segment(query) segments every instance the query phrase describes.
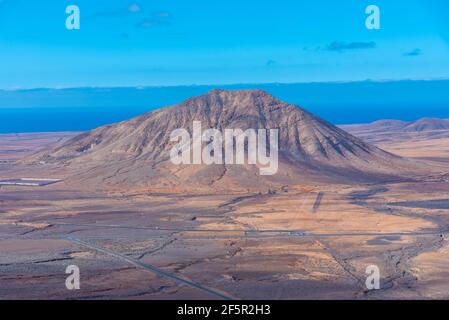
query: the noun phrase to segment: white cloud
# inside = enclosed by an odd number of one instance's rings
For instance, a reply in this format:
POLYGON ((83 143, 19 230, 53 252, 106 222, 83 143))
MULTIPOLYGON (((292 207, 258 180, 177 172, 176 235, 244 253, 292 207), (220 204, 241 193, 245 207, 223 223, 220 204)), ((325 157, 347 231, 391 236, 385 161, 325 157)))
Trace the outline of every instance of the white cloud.
POLYGON ((141 11, 141 10, 140 6, 136 3, 131 4, 128 8, 128 11, 132 13, 136 13, 141 11))

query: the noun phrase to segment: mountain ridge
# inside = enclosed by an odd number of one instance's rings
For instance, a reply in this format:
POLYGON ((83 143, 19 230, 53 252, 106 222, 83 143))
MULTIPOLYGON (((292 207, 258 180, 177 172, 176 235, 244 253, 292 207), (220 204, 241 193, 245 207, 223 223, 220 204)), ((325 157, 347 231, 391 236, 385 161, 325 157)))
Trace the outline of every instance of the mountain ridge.
POLYGON ((357 124, 339 125, 339 127, 347 130, 356 129, 372 130, 389 129, 393 131, 414 132, 430 131, 439 130, 449 130, 449 119, 445 118, 440 118, 425 117, 412 121, 406 121, 394 119, 383 119, 368 123, 357 124))

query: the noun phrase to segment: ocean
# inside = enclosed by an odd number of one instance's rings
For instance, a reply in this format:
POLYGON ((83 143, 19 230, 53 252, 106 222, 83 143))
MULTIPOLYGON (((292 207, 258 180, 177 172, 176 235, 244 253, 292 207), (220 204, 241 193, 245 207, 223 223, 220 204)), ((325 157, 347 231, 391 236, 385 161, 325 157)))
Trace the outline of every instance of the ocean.
POLYGON ((133 107, 132 109, 126 108, 93 108, 89 109, 82 107, 63 107, 59 108, 0 108, 0 133, 46 132, 67 131, 83 131, 93 129, 100 126, 126 120, 146 112, 145 108, 139 108, 133 107))
MULTIPOLYGON (((101 126, 126 120, 152 110, 146 107, 116 108, 118 107, 104 108, 62 107, 60 108, 0 108, 0 133, 48 132, 63 131, 83 131, 93 129, 101 126)), ((381 119, 398 119, 408 121, 416 120, 424 117, 449 118, 449 105, 414 105, 408 104, 402 106, 378 105, 374 106, 368 105, 346 106, 318 106, 310 105, 305 109, 336 125, 343 124, 366 123, 381 119)))
POLYGON ((396 119, 410 121, 425 117, 449 118, 449 80, 439 81, 411 81, 339 83, 281 84, 206 86, 155 87, 139 88, 85 88, 63 89, 40 89, 9 91, 0 91, 0 133, 71 131, 82 131, 125 120, 164 106, 175 104, 191 97, 205 93, 216 88, 233 90, 240 89, 262 89, 287 102, 298 105, 320 117, 336 125, 343 124, 366 123, 382 119, 396 119))

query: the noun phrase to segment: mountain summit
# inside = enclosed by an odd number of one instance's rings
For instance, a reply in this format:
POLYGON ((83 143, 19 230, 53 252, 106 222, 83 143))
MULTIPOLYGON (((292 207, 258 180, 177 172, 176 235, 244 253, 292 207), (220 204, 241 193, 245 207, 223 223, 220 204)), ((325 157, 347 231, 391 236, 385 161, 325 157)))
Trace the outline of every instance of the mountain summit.
POLYGON ((103 185, 128 185, 167 188, 188 188, 193 185, 217 188, 234 188, 255 189, 275 185, 283 185, 332 180, 336 182, 378 181, 406 175, 416 170, 416 164, 370 145, 299 107, 279 100, 264 91, 256 90, 242 90, 234 91, 214 90, 206 94, 191 98, 179 104, 163 108, 120 123, 104 126, 82 134, 51 149, 40 152, 27 160, 44 163, 48 166, 64 167, 69 174, 68 179, 96 181, 103 185), (201 121, 204 130, 210 128, 224 131, 226 129, 279 129, 279 170, 276 175, 269 177, 260 177, 256 165, 174 165, 170 160, 170 151, 176 143, 170 142, 170 134, 177 129, 185 129, 191 134, 193 121, 201 121))

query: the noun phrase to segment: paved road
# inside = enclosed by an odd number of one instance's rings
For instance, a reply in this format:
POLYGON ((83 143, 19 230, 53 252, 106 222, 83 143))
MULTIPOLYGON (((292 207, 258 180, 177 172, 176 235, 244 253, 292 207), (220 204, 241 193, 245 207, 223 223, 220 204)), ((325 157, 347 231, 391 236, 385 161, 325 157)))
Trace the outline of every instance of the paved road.
POLYGON ((348 233, 350 232, 335 233, 315 232, 313 233, 302 230, 275 229, 271 230, 247 229, 238 229, 234 230, 224 229, 204 229, 170 228, 148 227, 129 226, 109 225, 86 224, 56 223, 46 222, 49 224, 55 226, 70 226, 79 227, 102 228, 135 229, 133 230, 163 231, 167 231, 177 233, 186 233, 190 232, 195 233, 218 233, 237 232, 244 233, 244 235, 227 235, 226 237, 232 238, 241 237, 248 237, 252 238, 257 237, 342 237, 340 236, 348 237, 371 236, 411 236, 436 235, 449 233, 449 229, 443 230, 433 230, 417 232, 392 232, 388 233, 384 232, 362 232, 348 233), (256 235, 259 234, 264 234, 266 233, 272 233, 269 235, 256 235))
POLYGON ((143 263, 123 255, 104 248, 99 247, 72 237, 68 237, 67 240, 77 244, 97 251, 106 254, 123 260, 135 266, 152 272, 158 275, 175 281, 182 284, 195 288, 212 295, 221 299, 229 300, 233 300, 233 298, 225 294, 212 289, 208 288, 196 283, 167 272, 152 265, 143 263))

